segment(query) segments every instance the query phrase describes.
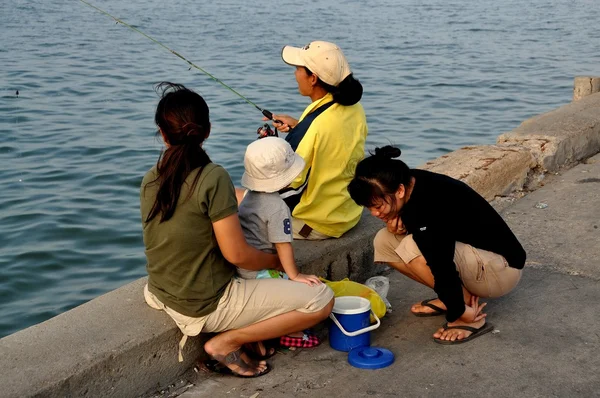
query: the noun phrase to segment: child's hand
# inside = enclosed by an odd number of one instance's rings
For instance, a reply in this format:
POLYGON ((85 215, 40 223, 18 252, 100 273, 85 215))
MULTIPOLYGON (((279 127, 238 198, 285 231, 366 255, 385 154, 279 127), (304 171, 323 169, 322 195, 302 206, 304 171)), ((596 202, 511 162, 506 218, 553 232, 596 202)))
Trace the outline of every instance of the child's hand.
POLYGON ((322 283, 318 277, 314 275, 307 275, 300 273, 299 273, 293 278, 289 278, 292 280, 298 282, 304 283, 310 286, 316 286, 322 283))

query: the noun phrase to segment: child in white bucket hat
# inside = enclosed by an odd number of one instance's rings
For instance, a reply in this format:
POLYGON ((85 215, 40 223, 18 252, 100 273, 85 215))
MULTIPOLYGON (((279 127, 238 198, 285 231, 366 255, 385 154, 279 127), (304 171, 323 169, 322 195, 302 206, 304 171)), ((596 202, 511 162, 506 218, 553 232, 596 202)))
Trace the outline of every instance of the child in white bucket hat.
MULTIPOLYGON (((290 209, 279 195, 278 191, 288 186, 303 170, 305 163, 303 159, 293 151, 290 145, 284 139, 276 137, 265 137, 250 144, 247 148, 244 159, 245 172, 242 177, 242 184, 248 191, 239 207, 239 218, 246 239, 249 244, 262 251, 273 253, 277 253, 287 276, 291 280, 308 284, 312 286, 322 283, 316 275, 306 275, 299 272, 295 262, 292 244, 293 240, 290 209)), ((269 278, 286 277, 275 270, 254 271, 238 268, 238 275, 245 279, 269 278)))

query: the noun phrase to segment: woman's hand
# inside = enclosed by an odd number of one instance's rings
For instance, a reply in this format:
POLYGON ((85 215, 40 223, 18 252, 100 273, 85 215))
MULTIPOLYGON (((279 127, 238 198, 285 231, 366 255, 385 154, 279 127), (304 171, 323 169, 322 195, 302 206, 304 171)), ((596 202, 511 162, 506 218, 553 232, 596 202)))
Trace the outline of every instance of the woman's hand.
POLYGON ((300 273, 299 273, 293 278, 290 277, 290 281, 291 280, 298 282, 304 283, 310 286, 316 286, 322 283, 318 277, 314 275, 307 275, 300 273))
MULTIPOLYGON (((282 132, 288 132, 292 129, 298 124, 298 120, 295 119, 290 116, 281 114, 277 115, 273 114, 273 126, 282 132)), ((263 121, 268 121, 267 117, 263 117, 263 121)))
POLYGON ((483 302, 480 306, 479 303, 479 297, 475 296, 471 297, 470 305, 465 305, 465 311, 459 319, 466 323, 474 323, 484 318, 488 315, 482 312, 483 308, 488 304, 483 302))
POLYGON ((397 235, 406 234, 406 228, 405 228, 401 219, 399 215, 397 217, 387 221, 387 229, 389 232, 397 235))

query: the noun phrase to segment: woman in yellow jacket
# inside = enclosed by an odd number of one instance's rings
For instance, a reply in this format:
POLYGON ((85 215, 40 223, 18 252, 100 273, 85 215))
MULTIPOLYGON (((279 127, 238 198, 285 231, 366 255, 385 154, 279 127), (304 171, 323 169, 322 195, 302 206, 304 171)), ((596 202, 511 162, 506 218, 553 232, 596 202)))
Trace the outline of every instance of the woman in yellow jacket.
POLYGON ((347 187, 354 174, 357 163, 364 157, 364 147, 368 131, 365 113, 360 101, 363 89, 359 81, 354 78, 349 65, 341 49, 335 44, 322 41, 314 41, 300 48, 285 46, 282 51, 283 62, 296 67, 295 74, 300 94, 309 97, 312 101, 298 120, 286 115, 274 115, 274 126, 280 131, 289 133, 284 137, 305 161, 306 165, 302 173, 281 195, 292 209, 294 238, 303 239, 324 239, 332 237, 338 238, 357 224, 361 216, 362 208, 355 204, 348 194, 347 187))

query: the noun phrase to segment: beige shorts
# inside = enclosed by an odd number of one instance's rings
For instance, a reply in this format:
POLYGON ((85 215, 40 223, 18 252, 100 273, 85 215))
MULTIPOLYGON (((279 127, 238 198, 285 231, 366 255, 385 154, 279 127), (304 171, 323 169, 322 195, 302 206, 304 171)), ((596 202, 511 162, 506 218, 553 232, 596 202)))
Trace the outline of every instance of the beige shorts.
POLYGON ((294 310, 306 313, 316 312, 324 308, 334 297, 332 290, 325 284, 311 287, 303 283, 280 279, 256 279, 246 280, 235 276, 226 289, 215 311, 203 317, 191 317, 183 315, 164 305, 155 295, 148 291, 147 284, 144 289, 144 294, 147 304, 153 308, 165 311, 175 322, 185 336, 195 336, 202 332, 220 332, 233 329, 238 329, 294 310))
MULTIPOLYGON (((504 257, 498 254, 484 250, 475 248, 470 245, 460 242, 456 242, 454 258, 455 265, 464 286, 471 294, 481 297, 488 298, 500 297, 510 292, 518 283, 521 277, 522 270, 510 267, 504 257)), ((395 263, 400 262, 407 264, 422 254, 414 240, 412 235, 395 235, 384 228, 377 233, 374 240, 375 262, 395 263)))
POLYGON ((304 222, 296 218, 292 218, 292 222, 293 236, 294 239, 305 240, 323 240, 333 238, 329 236, 319 232, 313 229, 306 237, 300 235, 300 230, 305 226, 304 222))

